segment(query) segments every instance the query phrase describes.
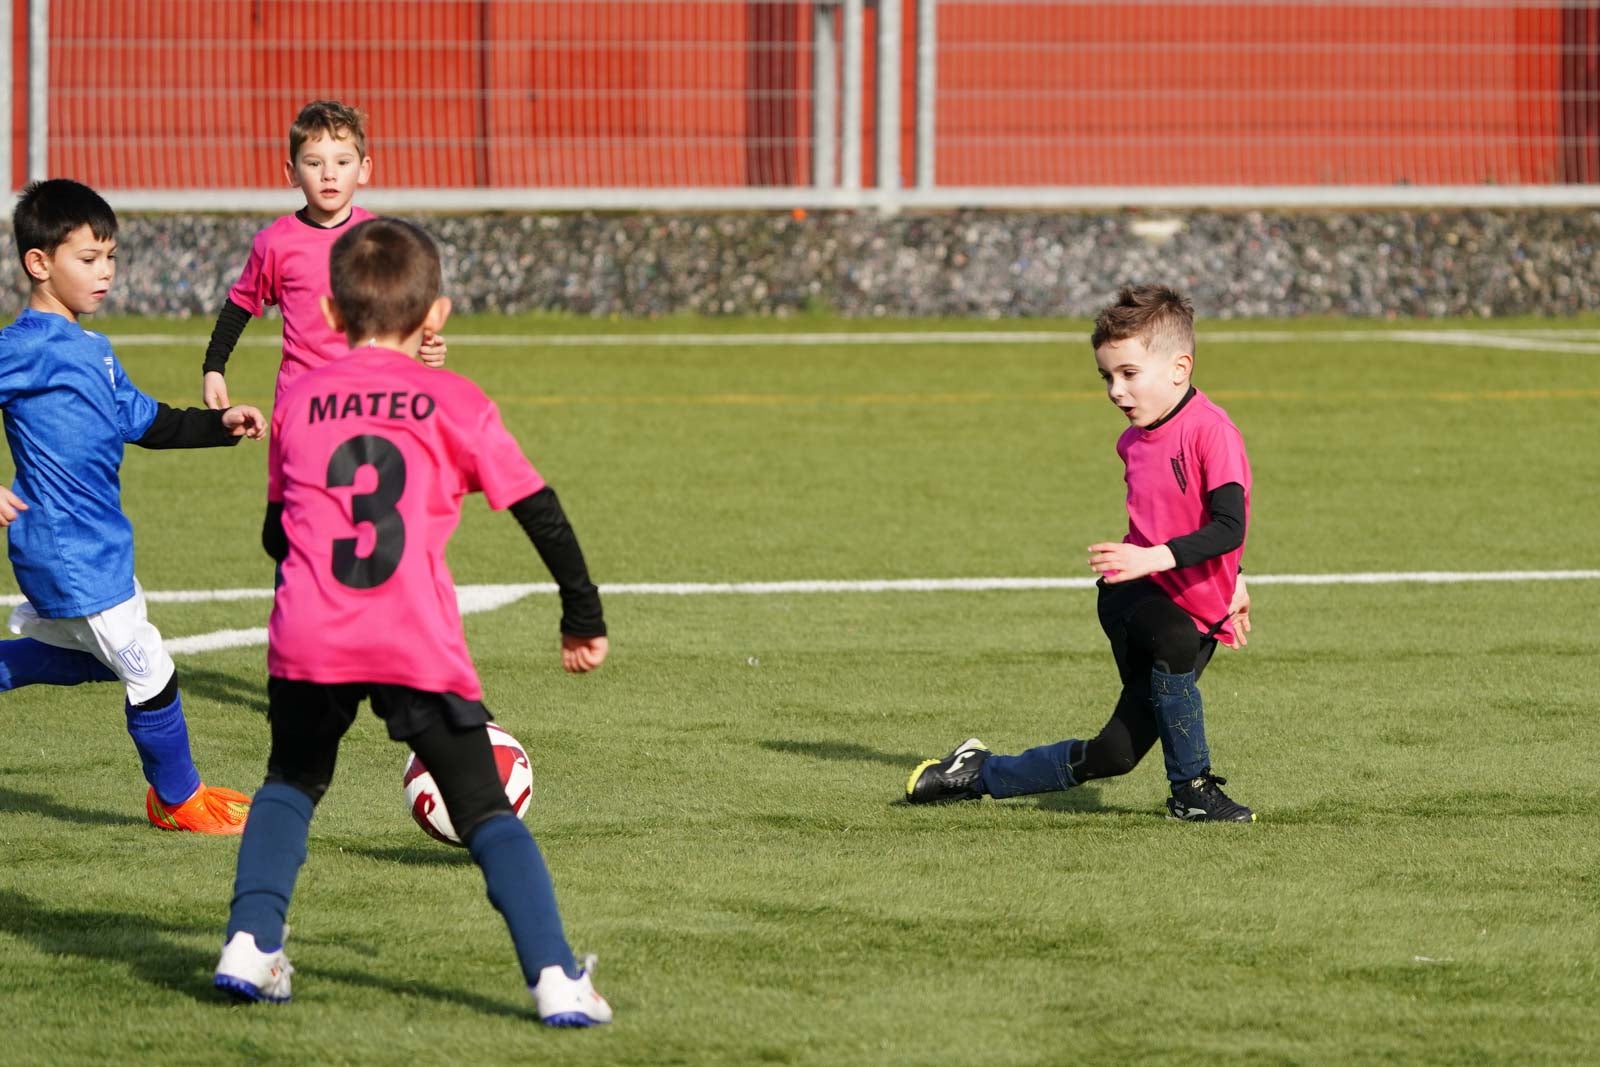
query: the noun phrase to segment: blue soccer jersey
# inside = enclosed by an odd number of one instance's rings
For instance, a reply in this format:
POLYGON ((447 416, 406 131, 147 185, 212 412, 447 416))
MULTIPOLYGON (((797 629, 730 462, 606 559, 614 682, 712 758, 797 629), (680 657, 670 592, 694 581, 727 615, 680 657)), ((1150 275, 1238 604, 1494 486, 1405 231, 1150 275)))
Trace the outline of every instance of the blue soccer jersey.
POLYGON ((16 472, 13 491, 29 506, 9 528, 9 555, 19 586, 39 616, 57 618, 83 617, 121 603, 134 595, 132 524, 121 510, 119 470, 125 444, 143 436, 157 415, 157 402, 129 382, 107 339, 61 316, 28 309, 0 333, 0 409, 16 472))

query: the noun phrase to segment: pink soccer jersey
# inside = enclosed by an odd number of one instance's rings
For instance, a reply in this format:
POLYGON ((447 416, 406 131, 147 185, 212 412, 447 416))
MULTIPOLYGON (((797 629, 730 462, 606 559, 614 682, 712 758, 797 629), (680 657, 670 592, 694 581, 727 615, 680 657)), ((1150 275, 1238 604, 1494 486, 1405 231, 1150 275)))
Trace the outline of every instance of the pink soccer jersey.
POLYGON ((245 269, 228 294, 229 301, 259 317, 267 305, 279 306, 283 320, 283 350, 275 397, 281 400, 285 388, 300 374, 343 356, 350 348, 345 338, 326 324, 320 305, 320 298, 330 293, 329 257, 332 244, 353 225, 375 216, 359 207, 353 207, 350 217, 337 227, 326 228, 304 221, 298 214, 281 217, 256 234, 245 269))
POLYGON ((464 640, 453 580, 445 561, 445 546, 458 523, 463 495, 481 490, 493 509, 502 509, 543 488, 543 480, 503 424, 497 408, 473 382, 453 373, 429 368, 394 350, 363 345, 341 359, 302 374, 282 394, 271 421, 267 499, 281 503, 289 547, 269 624, 268 668, 274 677, 331 684, 358 682, 394 684, 481 700, 481 686, 464 640))
MULTIPOLYGON (((1174 417, 1152 431, 1130 426, 1119 438, 1116 449, 1126 466, 1128 533, 1123 541, 1148 548, 1194 532, 1211 520, 1207 504, 1210 492, 1229 483, 1240 483, 1245 494, 1247 530, 1251 490, 1251 474, 1242 436, 1227 414, 1198 390, 1174 417)), ((1195 565, 1154 574, 1150 578, 1192 617, 1201 632, 1216 632, 1226 644, 1234 644, 1232 623, 1224 622, 1236 587, 1243 544, 1232 552, 1195 565)))

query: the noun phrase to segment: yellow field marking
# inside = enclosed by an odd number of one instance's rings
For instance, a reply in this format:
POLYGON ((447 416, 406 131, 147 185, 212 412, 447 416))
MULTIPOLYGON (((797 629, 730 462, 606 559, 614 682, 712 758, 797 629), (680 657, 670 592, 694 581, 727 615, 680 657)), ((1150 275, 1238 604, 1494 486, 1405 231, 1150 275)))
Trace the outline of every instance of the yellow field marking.
MULTIPOLYGON (((976 391, 972 392, 850 394, 756 393, 581 395, 572 394, 497 396, 499 404, 539 407, 600 406, 633 407, 887 407, 1016 404, 1108 403, 1104 394, 1098 391, 1055 391, 1021 392, 976 391)), ((1382 403, 1409 403, 1411 399, 1386 390, 1293 390, 1207 389, 1207 395, 1221 402, 1258 401, 1281 403, 1345 402, 1382 403)), ((1600 388, 1573 388, 1565 389, 1494 389, 1434 392, 1425 395, 1428 401, 1458 403, 1600 399, 1600 388)))

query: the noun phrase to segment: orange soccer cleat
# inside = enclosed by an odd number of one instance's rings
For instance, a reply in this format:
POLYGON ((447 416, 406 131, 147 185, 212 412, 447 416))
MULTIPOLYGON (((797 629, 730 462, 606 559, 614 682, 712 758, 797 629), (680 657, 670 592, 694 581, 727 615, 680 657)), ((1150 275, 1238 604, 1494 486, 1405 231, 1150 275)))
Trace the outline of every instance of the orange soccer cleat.
POLYGON ((147 793, 147 814, 151 824, 162 830, 181 831, 215 835, 237 835, 243 832, 251 799, 230 789, 208 787, 202 783, 195 793, 179 805, 167 805, 160 800, 152 786, 147 793))

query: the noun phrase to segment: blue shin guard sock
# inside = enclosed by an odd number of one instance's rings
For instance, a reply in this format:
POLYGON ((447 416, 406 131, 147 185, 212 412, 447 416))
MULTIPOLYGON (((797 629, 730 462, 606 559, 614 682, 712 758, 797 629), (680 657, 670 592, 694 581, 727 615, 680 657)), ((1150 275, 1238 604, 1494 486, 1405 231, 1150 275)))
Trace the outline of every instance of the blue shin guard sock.
POLYGON ((1029 749, 1016 756, 991 755, 982 764, 979 774, 985 790, 996 799, 1069 789, 1081 784, 1076 769, 1082 762, 1084 741, 1073 739, 1029 749))
POLYGON ((225 941, 241 930, 252 935, 260 952, 272 952, 282 947, 285 920, 299 870, 306 858, 306 845, 314 806, 308 794, 281 781, 264 784, 255 794, 238 853, 234 889, 225 941))
POLYGON ((77 649, 62 648, 29 638, 0 641, 0 692, 37 684, 71 686, 88 682, 117 680, 117 675, 90 653, 77 649))
POLYGON ((190 798, 200 786, 201 780, 191 756, 187 728, 183 713, 181 695, 175 695, 171 703, 160 709, 142 710, 130 704, 125 706, 128 731, 139 754, 145 777, 163 803, 170 805, 180 804, 190 798))
POLYGON ((484 876, 489 900, 506 921, 528 987, 535 985, 541 970, 548 965, 558 964, 569 978, 577 979, 579 968, 565 937, 550 874, 527 827, 514 815, 503 812, 480 823, 470 834, 467 847, 484 876))
POLYGON ((1194 671, 1172 675, 1155 668, 1151 675, 1151 701, 1158 728, 1168 779, 1173 783, 1189 781, 1210 769, 1210 757, 1205 735, 1202 702, 1194 671))

